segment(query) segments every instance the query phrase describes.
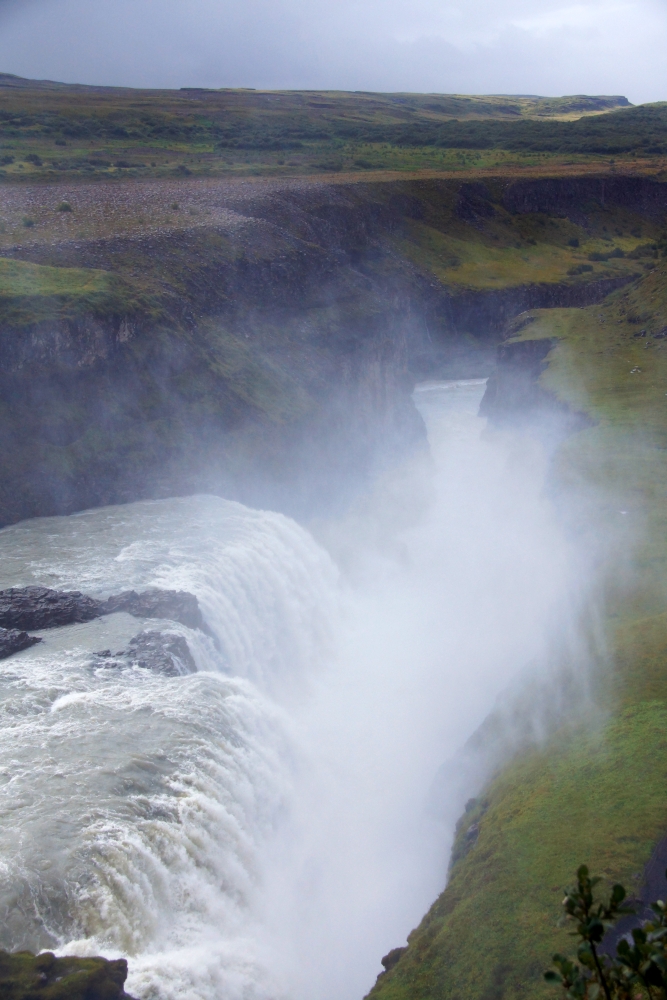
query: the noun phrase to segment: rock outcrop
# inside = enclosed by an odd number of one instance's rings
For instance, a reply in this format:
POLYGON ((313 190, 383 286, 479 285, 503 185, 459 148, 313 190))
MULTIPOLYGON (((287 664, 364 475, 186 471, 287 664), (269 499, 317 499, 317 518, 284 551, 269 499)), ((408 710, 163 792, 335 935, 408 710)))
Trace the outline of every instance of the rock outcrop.
POLYGON ((511 182, 506 188, 503 198, 504 207, 514 213, 561 213, 577 223, 585 224, 591 212, 598 208, 622 208, 646 217, 662 221, 667 213, 667 185, 653 178, 637 176, 584 176, 577 177, 521 179, 511 182))
POLYGON ((25 631, 13 629, 0 628, 0 659, 4 659, 13 654, 27 648, 41 641, 39 637, 30 635, 25 631))
POLYGON ((123 990, 128 972, 127 960, 121 959, 111 961, 98 957, 90 958, 64 957, 56 958, 50 951, 35 955, 26 951, 11 953, 0 951, 0 995, 6 1000, 35 1000, 38 996, 42 1000, 132 1000, 123 990))
MULTIPOLYGON (((106 601, 100 601, 76 591, 60 591, 38 586, 28 586, 19 588, 10 588, 0 592, 0 628, 7 630, 39 630, 85 622, 116 612, 126 612, 136 617, 164 619, 178 622, 188 627, 210 633, 204 620, 196 597, 188 592, 152 588, 140 593, 133 590, 110 596, 106 601)), ((27 641, 22 648, 32 643, 27 641)))
POLYGON ((11 588, 0 592, 0 627, 12 630, 38 630, 90 621, 100 615, 100 602, 88 597, 77 591, 65 592, 38 586, 28 586, 21 588, 11 588))
POLYGON ((497 364, 495 370, 488 380, 486 390, 480 406, 480 414, 498 426, 529 423, 534 430, 552 443, 556 443, 569 435, 592 425, 592 421, 587 415, 575 411, 559 400, 539 383, 539 376, 546 366, 546 359, 555 342, 549 339, 510 341, 500 344, 497 350, 497 364))
POLYGON ((386 971, 390 970, 397 964, 401 957, 407 950, 407 946, 402 946, 391 949, 381 960, 381 963, 386 971))
POLYGON ((140 593, 132 590, 113 595, 98 605, 100 616, 116 612, 126 612, 136 617, 166 619, 178 622, 190 628, 208 631, 196 597, 188 592, 165 590, 153 588, 140 593))
POLYGON ((109 650, 105 650, 95 655, 106 661, 106 666, 113 667, 126 665, 135 666, 166 676, 181 676, 196 672, 197 668, 185 638, 176 634, 157 631, 144 631, 131 639, 127 649, 113 653, 109 650))

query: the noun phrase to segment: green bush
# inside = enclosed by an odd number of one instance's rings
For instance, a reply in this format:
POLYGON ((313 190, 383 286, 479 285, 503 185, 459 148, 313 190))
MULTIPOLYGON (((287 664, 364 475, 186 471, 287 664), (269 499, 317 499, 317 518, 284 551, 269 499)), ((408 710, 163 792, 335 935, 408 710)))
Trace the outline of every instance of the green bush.
POLYGON ((653 1000, 654 991, 667 998, 667 906, 660 900, 650 905, 655 915, 631 931, 632 944, 625 936, 617 944, 615 957, 609 957, 601 950, 607 932, 622 917, 636 912, 624 903, 627 891, 621 884, 614 885, 607 901, 597 901, 593 890, 601 880, 598 876, 591 878, 587 866, 583 865, 578 868, 576 884, 567 890, 563 902, 564 920, 576 926, 571 935, 579 939, 576 962, 559 953, 553 956, 554 968, 544 973, 545 979, 562 987, 568 1000, 597 1000, 603 996, 607 1000, 641 1000, 644 991, 653 1000))
POLYGON ((572 266, 567 270, 567 274, 571 276, 582 274, 588 272, 592 272, 594 269, 591 264, 580 263, 572 266))

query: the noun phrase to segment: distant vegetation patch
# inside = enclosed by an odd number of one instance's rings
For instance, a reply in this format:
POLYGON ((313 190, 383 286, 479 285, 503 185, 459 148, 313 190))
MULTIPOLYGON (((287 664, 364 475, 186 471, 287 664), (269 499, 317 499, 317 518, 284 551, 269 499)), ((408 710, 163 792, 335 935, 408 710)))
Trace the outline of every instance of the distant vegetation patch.
POLYGON ((576 156, 667 155, 667 104, 632 108, 624 97, 589 97, 544 98, 447 95, 185 89, 178 91, 143 91, 47 84, 0 74, 0 139, 7 150, 0 159, 9 180, 64 174, 125 176, 131 171, 160 176, 220 173, 299 173, 350 170, 464 169, 472 164, 466 153, 487 158, 476 166, 487 166, 498 161, 498 154, 511 153, 520 158, 576 156))

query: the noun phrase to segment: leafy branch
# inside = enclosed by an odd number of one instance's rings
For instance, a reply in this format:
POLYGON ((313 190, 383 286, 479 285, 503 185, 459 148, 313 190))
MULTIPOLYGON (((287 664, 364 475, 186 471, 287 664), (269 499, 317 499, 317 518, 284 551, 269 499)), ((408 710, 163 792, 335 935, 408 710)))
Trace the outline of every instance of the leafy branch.
POLYGON ((590 876, 587 866, 581 865, 577 872, 577 884, 567 890, 563 901, 564 921, 576 925, 571 935, 579 939, 576 962, 560 954, 553 955, 554 968, 544 974, 547 981, 561 985, 568 1000, 609 1000, 635 1000, 638 989, 645 991, 650 1000, 667 999, 667 909, 663 900, 652 903, 653 916, 631 931, 632 943, 625 937, 618 942, 615 958, 599 951, 605 934, 621 917, 636 912, 625 903, 626 891, 621 884, 614 885, 608 900, 597 900, 594 891, 601 878, 590 876))

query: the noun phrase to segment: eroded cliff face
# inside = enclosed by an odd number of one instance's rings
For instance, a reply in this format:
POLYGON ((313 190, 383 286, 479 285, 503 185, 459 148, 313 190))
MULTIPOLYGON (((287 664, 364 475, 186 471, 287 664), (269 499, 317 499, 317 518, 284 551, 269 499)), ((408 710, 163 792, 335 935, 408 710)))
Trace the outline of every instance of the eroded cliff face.
POLYGON ((667 208, 666 184, 650 178, 624 175, 608 176, 590 176, 567 178, 548 178, 517 180, 508 184, 503 194, 503 203, 509 211, 520 213, 551 212, 565 213, 570 218, 586 222, 599 208, 610 210, 619 209, 662 222, 667 208))
MULTIPOLYGON (((38 291, 0 296, 0 412, 4 441, 0 462, 0 523, 139 498, 208 491, 302 515, 345 500, 379 466, 424 443, 424 430, 409 398, 414 382, 425 377, 485 376, 493 370, 496 345, 513 317, 527 309, 591 304, 634 277, 639 263, 570 277, 540 270, 539 259, 528 280, 494 277, 493 268, 504 267, 503 245, 523 267, 537 241, 515 230, 514 216, 525 212, 575 216, 585 195, 589 214, 575 223, 593 232, 613 199, 654 224, 665 202, 665 185, 631 179, 532 182, 496 180, 472 185, 443 181, 329 185, 320 183, 225 193, 226 222, 126 234, 52 244, 35 240, 6 250, 0 259, 37 267, 32 275, 99 275, 96 294, 38 291), (471 282, 461 276, 460 261, 432 241, 451 238, 465 248, 474 239, 469 257, 496 255, 471 282)), ((556 250, 563 259, 568 222, 556 221, 556 250)))

